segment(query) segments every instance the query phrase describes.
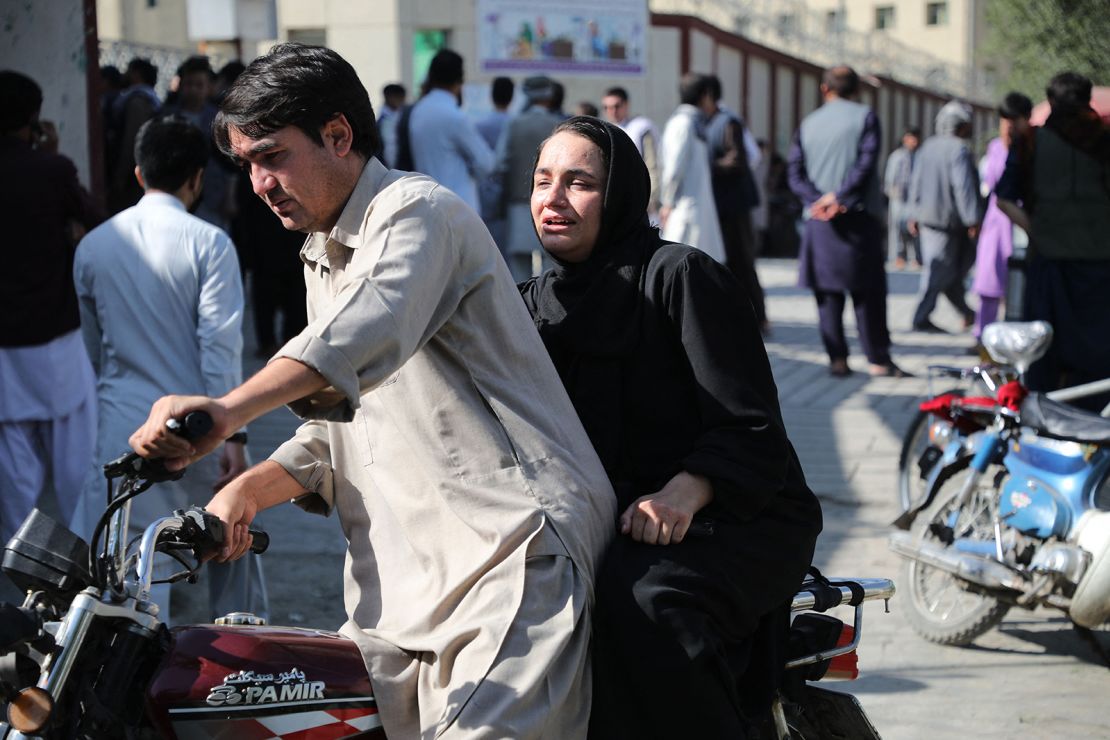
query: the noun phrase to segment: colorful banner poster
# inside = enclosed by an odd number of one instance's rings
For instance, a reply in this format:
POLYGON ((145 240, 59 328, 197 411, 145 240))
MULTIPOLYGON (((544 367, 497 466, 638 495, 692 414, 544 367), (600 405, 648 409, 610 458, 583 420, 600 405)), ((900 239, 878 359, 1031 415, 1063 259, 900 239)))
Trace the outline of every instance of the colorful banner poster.
POLYGON ((477 0, 478 49, 482 71, 497 74, 512 73, 547 73, 567 75, 586 74, 636 76, 643 75, 646 67, 648 20, 647 0, 611 0, 587 2, 579 0, 562 0, 555 9, 540 0, 477 0))

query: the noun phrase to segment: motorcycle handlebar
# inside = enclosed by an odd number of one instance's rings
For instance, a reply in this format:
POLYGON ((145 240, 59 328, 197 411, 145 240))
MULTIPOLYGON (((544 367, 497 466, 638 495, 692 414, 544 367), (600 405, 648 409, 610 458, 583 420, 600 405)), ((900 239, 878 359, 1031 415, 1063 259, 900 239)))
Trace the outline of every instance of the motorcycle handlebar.
MULTIPOLYGON (((224 524, 219 518, 199 507, 193 506, 189 510, 175 512, 175 515, 181 517, 182 525, 178 537, 193 547, 198 555, 213 553, 224 544, 224 524)), ((252 540, 249 550, 256 554, 262 554, 268 549, 270 542, 269 534, 261 530, 249 529, 252 540)))
MULTIPOLYGON (((203 437, 209 433, 213 426, 212 417, 206 411, 198 410, 188 413, 182 420, 172 419, 168 420, 166 425, 169 430, 188 441, 192 441, 203 437)), ((248 532, 253 540, 249 550, 256 554, 262 554, 268 549, 270 542, 269 534, 261 530, 250 529, 248 532)), ((223 540, 223 529, 221 520, 205 513, 205 517, 217 521, 218 526, 210 524, 217 543, 222 544, 223 540)))
POLYGON ((166 423, 166 428, 170 431, 188 441, 193 441, 205 436, 210 432, 213 426, 213 421, 211 415, 204 411, 199 410, 190 412, 181 420, 170 418, 166 423))
MULTIPOLYGON (((130 473, 153 482, 178 479, 183 476, 183 471, 171 472, 165 469, 164 462, 160 459, 144 459, 137 452, 131 451, 104 465, 104 474, 111 478, 130 473)), ((166 429, 190 442, 208 434, 213 426, 213 419, 207 412, 198 410, 189 413, 181 420, 170 418, 166 423, 166 429)))

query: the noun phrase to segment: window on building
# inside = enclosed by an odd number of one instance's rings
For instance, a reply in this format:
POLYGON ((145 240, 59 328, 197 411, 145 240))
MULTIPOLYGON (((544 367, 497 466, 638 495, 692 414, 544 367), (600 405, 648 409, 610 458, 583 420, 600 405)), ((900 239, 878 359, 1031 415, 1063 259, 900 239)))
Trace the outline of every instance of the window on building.
POLYGON ((929 2, 926 6, 926 26, 942 26, 948 24, 948 2, 929 2))
POLYGON ((320 46, 327 46, 327 36, 325 28, 300 28, 287 30, 287 40, 291 42, 299 42, 307 45, 320 46))
POLYGON ((876 6, 875 11, 875 30, 881 30, 893 28, 895 23, 895 8, 892 6, 876 6))
POLYGON ((826 33, 831 34, 839 33, 843 31, 845 27, 844 23, 845 19, 843 13, 837 10, 827 11, 825 18, 825 27, 826 33))

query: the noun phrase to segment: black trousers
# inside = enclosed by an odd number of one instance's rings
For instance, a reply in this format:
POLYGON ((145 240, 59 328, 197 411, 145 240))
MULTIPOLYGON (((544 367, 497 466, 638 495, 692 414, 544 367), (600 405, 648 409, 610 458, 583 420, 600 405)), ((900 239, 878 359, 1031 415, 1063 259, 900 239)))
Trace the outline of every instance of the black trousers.
POLYGON ((732 209, 731 213, 719 212, 719 221, 722 233, 727 267, 745 287, 753 306, 757 320, 761 326, 767 319, 764 292, 758 278, 755 263, 755 239, 751 219, 751 210, 741 207, 732 209))
MULTIPOLYGON (((860 342, 869 362, 878 365, 890 364, 890 339, 887 321, 886 305, 887 295, 885 290, 851 291, 852 299, 860 342)), ((844 331, 843 314, 847 298, 843 291, 827 291, 815 290, 815 296, 818 307, 820 332, 824 346, 831 360, 847 359, 849 351, 844 331)))

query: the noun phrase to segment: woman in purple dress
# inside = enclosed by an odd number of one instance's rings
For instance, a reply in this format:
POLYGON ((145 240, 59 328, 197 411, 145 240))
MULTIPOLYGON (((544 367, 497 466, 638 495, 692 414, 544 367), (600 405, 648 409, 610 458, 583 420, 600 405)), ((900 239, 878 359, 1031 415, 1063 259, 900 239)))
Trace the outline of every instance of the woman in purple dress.
POLYGON ((998 110, 1000 116, 999 137, 989 142, 981 177, 981 186, 991 194, 978 240, 973 290, 979 297, 979 306, 976 316, 974 334, 978 348, 983 328, 997 319, 1000 302, 1004 298, 1007 280, 1007 262, 1012 252, 1012 222, 998 207, 994 189, 1004 171, 1010 145, 1015 136, 1021 136, 1028 128, 1033 104, 1028 97, 1012 91, 1004 99, 998 110))

